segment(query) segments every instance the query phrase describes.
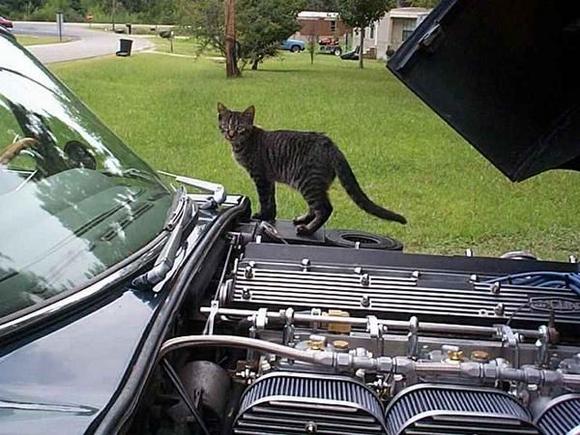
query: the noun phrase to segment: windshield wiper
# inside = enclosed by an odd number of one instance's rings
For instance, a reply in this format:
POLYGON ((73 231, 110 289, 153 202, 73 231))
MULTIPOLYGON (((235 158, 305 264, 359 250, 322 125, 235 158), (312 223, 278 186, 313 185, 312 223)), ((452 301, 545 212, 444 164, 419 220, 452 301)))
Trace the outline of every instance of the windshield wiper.
POLYGON ((193 178, 178 175, 158 170, 158 173, 174 178, 177 181, 183 184, 194 187, 207 192, 211 192, 212 196, 203 204, 199 207, 202 209, 213 209, 225 202, 227 195, 224 186, 219 184, 193 178))
POLYGON ((180 245, 184 229, 191 223, 197 221, 198 217, 197 207, 193 201, 188 197, 186 190, 182 187, 176 191, 176 203, 164 229, 170 233, 169 237, 157 259, 153 267, 147 272, 135 278, 131 283, 139 289, 150 289, 165 278, 173 266, 177 251, 180 245))

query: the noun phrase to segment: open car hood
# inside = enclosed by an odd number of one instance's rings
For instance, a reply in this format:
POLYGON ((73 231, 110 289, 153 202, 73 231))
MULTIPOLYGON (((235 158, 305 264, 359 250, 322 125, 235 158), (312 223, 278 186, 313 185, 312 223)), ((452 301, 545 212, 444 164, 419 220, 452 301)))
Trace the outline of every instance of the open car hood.
POLYGON ((580 4, 578 0, 551 2, 543 0, 443 0, 400 48, 388 63, 389 69, 503 173, 513 181, 520 181, 550 169, 580 169, 580 4))

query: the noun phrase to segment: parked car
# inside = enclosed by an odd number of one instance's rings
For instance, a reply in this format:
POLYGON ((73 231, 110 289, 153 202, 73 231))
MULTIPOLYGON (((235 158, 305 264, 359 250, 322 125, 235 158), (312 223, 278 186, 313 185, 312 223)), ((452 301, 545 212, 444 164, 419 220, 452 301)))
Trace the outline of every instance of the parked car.
MULTIPOLYGON (((291 221, 269 223, 252 220, 250 199, 213 182, 158 172, 136 155, 56 78, 4 30, 0 29, 0 354, 0 432, 8 434, 344 434, 512 434, 561 435, 577 433, 580 426, 580 283, 578 262, 539 261, 527 253, 509 253, 501 258, 412 254, 400 251, 400 243, 354 230, 320 230, 310 237, 297 236, 291 221)), ((562 2, 558 8, 542 0, 527 0, 511 7, 503 1, 465 2, 443 0, 391 59, 389 69, 512 180, 521 180, 552 169, 580 170, 580 128, 576 61, 580 7, 577 2, 562 2), (500 8, 509 19, 497 19, 500 8)))
POLYGON ((302 51, 305 49, 305 44, 303 41, 295 39, 287 39, 283 41, 282 40, 280 47, 280 49, 284 50, 288 50, 295 53, 302 51))
POLYGON ((327 38, 322 38, 318 41, 319 47, 319 53, 324 54, 332 54, 336 56, 341 56, 343 51, 340 45, 338 38, 334 38, 326 37, 327 38))
POLYGON ((13 22, 8 19, 4 17, 0 16, 0 26, 1 26, 7 29, 12 29, 13 27, 13 22))
POLYGON ((344 53, 339 57, 344 60, 359 60, 360 46, 356 46, 355 48, 344 53))

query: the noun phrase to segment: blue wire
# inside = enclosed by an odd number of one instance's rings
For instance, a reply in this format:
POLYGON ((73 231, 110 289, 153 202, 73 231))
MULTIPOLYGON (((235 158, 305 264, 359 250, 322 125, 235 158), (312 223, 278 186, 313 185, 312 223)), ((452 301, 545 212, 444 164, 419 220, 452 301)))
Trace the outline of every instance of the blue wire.
POLYGON ((575 272, 571 273, 565 273, 545 271, 538 271, 536 272, 528 272, 505 276, 486 281, 488 283, 504 283, 508 284, 544 287, 567 288, 580 296, 580 273, 575 272))

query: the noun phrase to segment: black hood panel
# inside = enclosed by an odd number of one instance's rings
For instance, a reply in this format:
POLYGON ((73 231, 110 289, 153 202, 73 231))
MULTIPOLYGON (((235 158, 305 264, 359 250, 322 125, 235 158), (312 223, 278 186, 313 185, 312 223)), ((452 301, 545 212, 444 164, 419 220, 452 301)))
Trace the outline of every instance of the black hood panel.
POLYGON ((580 170, 580 41, 580 1, 512 0, 443 0, 395 54, 388 64, 390 70, 511 180, 520 181, 547 170, 558 168, 580 170))

